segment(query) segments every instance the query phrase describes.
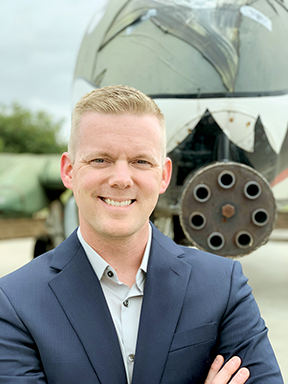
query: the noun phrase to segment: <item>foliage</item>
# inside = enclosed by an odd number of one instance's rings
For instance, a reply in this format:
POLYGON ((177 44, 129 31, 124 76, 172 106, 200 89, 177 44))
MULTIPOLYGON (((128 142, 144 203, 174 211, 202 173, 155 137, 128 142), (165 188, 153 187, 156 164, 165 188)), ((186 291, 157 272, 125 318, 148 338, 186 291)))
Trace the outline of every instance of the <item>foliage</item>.
POLYGON ((50 115, 42 111, 36 112, 32 112, 28 110, 16 103, 14 103, 11 108, 0 106, 0 152, 23 153, 33 153, 37 154, 46 153, 60 153, 66 150, 66 145, 58 141, 59 132, 63 122, 59 121, 55 122, 50 115))

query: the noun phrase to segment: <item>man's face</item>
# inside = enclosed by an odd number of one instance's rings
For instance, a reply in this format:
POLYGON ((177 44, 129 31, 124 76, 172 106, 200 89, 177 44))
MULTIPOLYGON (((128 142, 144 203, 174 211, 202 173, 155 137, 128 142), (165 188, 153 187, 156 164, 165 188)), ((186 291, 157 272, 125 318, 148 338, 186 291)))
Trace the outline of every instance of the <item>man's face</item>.
POLYGON ((149 115, 137 116, 130 114, 118 115, 87 112, 81 119, 78 144, 75 163, 71 164, 68 153, 62 155, 61 169, 62 179, 66 187, 72 189, 79 209, 79 218, 81 231, 87 240, 92 236, 111 238, 121 238, 128 237, 136 233, 140 234, 148 229, 148 220, 157 202, 159 194, 163 193, 168 186, 171 174, 171 161, 167 158, 163 166, 162 161, 162 135, 157 118, 149 115))

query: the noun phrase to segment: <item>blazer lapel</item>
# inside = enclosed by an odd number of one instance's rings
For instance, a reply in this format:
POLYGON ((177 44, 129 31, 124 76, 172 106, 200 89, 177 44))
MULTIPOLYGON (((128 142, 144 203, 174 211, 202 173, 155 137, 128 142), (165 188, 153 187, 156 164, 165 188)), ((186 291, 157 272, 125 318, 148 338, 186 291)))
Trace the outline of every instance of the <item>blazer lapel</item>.
POLYGON ((160 383, 165 364, 183 303, 187 285, 191 271, 191 266, 181 260, 182 250, 176 244, 162 234, 153 226, 153 238, 147 274, 139 328, 133 378, 133 384, 160 383))
POLYGON ((127 383, 125 370, 117 335, 100 283, 89 262, 83 249, 78 240, 75 232, 71 236, 56 249, 54 259, 52 260, 51 267, 62 271, 50 280, 49 284, 80 340, 100 382, 103 384, 122 384, 127 383))

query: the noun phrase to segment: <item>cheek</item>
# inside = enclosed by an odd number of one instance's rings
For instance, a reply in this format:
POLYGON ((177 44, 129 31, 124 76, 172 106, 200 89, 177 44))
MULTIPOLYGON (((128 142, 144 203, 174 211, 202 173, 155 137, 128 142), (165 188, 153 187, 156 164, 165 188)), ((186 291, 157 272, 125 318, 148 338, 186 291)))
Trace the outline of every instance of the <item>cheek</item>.
POLYGON ((90 192, 91 188, 91 182, 89 179, 85 179, 81 178, 80 180, 78 179, 74 179, 73 182, 73 193, 78 207, 86 205, 89 201, 88 197, 89 197, 90 192))
POLYGON ((77 193, 81 193, 81 189, 83 192, 95 189, 99 183, 99 178, 97 178, 97 173, 92 171, 94 170, 86 170, 85 172, 77 173, 73 178, 73 184, 74 188, 79 192, 77 193))
POLYGON ((145 190, 149 198, 150 197, 152 199, 157 199, 161 188, 161 177, 160 177, 157 175, 153 175, 153 177, 150 177, 146 182, 144 181, 145 185, 144 183, 143 190, 145 190))

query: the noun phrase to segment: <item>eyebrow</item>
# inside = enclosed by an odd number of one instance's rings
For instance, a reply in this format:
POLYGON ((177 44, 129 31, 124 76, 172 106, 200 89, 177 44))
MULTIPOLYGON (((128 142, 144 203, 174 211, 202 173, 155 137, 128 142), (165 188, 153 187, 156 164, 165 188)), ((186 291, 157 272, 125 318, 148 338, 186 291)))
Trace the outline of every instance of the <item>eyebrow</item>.
POLYGON ((93 152, 89 152, 85 153, 85 157, 88 158, 106 157, 112 157, 114 156, 110 153, 101 151, 97 151, 93 152))
MULTIPOLYGON (((85 154, 85 157, 88 158, 94 158, 101 157, 105 158, 105 157, 109 158, 113 158, 115 157, 114 154, 106 151, 97 151, 93 152, 89 152, 85 154)), ((158 163, 159 162, 156 157, 148 153, 145 153, 141 152, 132 157, 132 159, 146 159, 154 163, 158 163)))

